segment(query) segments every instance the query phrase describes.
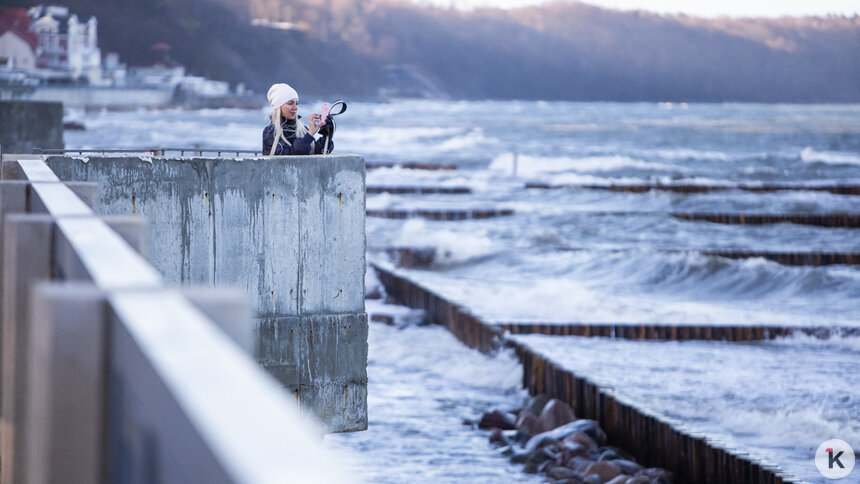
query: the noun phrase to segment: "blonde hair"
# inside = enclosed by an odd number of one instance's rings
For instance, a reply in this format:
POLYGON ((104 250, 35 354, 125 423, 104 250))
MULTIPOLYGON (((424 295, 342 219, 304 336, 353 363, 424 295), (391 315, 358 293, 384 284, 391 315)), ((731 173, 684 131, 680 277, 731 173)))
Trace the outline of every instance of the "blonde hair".
MULTIPOLYGON (((272 111, 270 118, 274 128, 274 136, 271 150, 269 156, 273 156, 279 144, 279 140, 283 139, 287 145, 292 146, 289 140, 285 137, 283 132, 281 110, 279 106, 272 111)), ((297 116, 295 134, 297 139, 304 136, 307 132, 306 127, 301 123, 297 116)), ((311 154, 313 154, 315 142, 311 142, 311 154)))

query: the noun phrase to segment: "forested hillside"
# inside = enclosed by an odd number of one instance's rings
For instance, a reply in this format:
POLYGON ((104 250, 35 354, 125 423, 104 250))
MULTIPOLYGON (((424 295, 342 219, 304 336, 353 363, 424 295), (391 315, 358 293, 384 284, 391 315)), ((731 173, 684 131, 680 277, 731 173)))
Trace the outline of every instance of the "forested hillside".
POLYGON ((709 19, 607 10, 580 3, 564 1, 513 10, 481 9, 469 12, 416 6, 405 1, 333 0, 65 0, 65 4, 83 16, 98 15, 101 47, 118 52, 130 63, 145 61, 150 45, 161 40, 173 46, 173 56, 196 73, 234 82, 242 81, 260 91, 277 79, 291 82, 303 92, 332 95, 374 96, 380 93, 448 95, 452 97, 591 100, 821 102, 860 102, 860 20, 857 16, 795 19, 709 19), (293 29, 252 26, 253 18, 293 24, 293 29))

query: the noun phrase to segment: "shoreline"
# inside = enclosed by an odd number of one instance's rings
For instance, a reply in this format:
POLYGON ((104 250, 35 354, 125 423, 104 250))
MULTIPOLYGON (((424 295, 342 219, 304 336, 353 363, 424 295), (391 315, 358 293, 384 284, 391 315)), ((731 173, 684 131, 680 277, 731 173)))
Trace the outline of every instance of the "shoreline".
POLYGON ((597 421, 613 442, 624 444, 618 446, 645 465, 666 468, 676 476, 677 482, 727 484, 742 482, 756 484, 800 484, 804 482, 786 473, 776 465, 754 459, 742 451, 720 447, 717 443, 687 428, 682 424, 639 407, 613 392, 567 370, 523 344, 505 338, 503 329, 486 323, 471 314, 466 308, 446 300, 412 281, 374 263, 370 263, 388 294, 407 307, 424 310, 430 322, 444 326, 468 347, 489 355, 503 346, 514 349, 524 369, 523 385, 531 395, 545 394, 569 404, 578 417, 597 421))

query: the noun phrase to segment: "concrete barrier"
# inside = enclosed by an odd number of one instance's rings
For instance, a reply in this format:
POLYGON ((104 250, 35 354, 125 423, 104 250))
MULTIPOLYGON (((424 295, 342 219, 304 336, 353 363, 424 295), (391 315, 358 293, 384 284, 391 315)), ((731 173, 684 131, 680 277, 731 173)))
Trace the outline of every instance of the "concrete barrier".
POLYGON ((367 317, 364 309, 365 231, 364 158, 354 155, 331 155, 323 157, 181 158, 127 156, 110 157, 50 156, 45 160, 61 179, 96 181, 102 185, 100 204, 103 213, 119 215, 144 214, 152 223, 151 261, 168 282, 241 288, 255 300, 257 337, 256 352, 259 363, 277 377, 305 408, 312 410, 331 432, 365 430, 367 425, 366 397, 367 317))
POLYGON ((49 148, 54 149, 63 148, 63 106, 59 102, 0 101, 0 149, 6 153, 31 153, 34 148, 49 148))
POLYGON ((5 173, 16 173, 20 181, 0 182, 0 210, 6 218, 1 226, 3 246, 2 323, 2 483, 201 482, 246 483, 281 482, 345 482, 330 454, 321 445, 317 428, 301 417, 293 401, 247 355, 244 333, 252 333, 249 304, 234 292, 196 290, 193 294, 164 288, 157 272, 125 241, 142 235, 126 220, 120 220, 127 234, 120 236, 39 161, 27 159, 5 173))

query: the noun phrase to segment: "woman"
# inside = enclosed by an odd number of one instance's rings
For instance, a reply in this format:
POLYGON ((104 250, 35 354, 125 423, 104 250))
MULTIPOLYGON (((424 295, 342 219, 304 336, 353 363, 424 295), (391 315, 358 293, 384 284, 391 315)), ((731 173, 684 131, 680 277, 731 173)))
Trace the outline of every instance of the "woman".
MULTIPOLYGON (((271 115, 271 123, 263 130, 263 154, 271 156, 280 155, 299 155, 320 154, 324 152, 324 140, 317 141, 315 136, 324 125, 319 125, 321 114, 312 114, 310 126, 306 127, 298 121, 301 117, 297 115, 298 101, 298 93, 291 87, 283 82, 271 86, 267 95, 268 101, 274 109, 271 115)), ((333 142, 330 136, 325 138, 328 142, 326 153, 332 152, 333 142)))

